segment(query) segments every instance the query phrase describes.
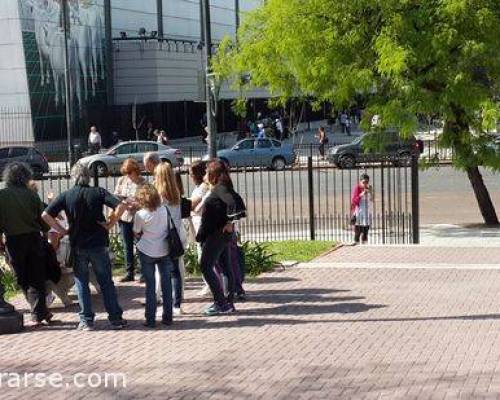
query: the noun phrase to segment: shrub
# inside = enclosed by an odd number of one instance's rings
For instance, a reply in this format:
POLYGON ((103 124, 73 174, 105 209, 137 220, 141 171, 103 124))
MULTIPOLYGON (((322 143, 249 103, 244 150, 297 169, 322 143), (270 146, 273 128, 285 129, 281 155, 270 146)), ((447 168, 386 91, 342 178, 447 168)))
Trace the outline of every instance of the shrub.
POLYGON ((0 278, 5 290, 5 296, 7 299, 15 295, 19 290, 16 277, 13 271, 6 264, 4 259, 2 257, 0 264, 0 278))

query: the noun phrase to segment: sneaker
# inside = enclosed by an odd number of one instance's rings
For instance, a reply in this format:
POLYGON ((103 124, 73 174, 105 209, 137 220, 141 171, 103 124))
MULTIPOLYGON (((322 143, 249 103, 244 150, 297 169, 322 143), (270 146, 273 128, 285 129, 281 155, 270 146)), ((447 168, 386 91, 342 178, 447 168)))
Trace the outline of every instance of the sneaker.
POLYGON ((241 292, 236 294, 236 298, 237 300, 242 302, 246 301, 246 296, 245 292, 241 292))
POLYGON ((77 325, 77 330, 82 331, 91 331, 95 330, 94 324, 90 322, 84 321, 80 321, 78 327, 77 325))
POLYGON ((127 326, 127 322, 125 319, 121 318, 119 319, 110 321, 111 328, 114 329, 121 329, 126 327, 127 326))
POLYGON ((134 276, 128 275, 127 275, 120 279, 120 281, 121 283, 132 282, 136 281, 135 280, 134 276))
POLYGON ((227 307, 227 312, 224 313, 231 313, 236 312, 236 307, 235 309, 234 303, 230 302, 227 303, 228 309, 227 307))
POLYGON ((183 312, 181 308, 181 307, 174 307, 173 310, 173 315, 176 316, 180 316, 184 313, 183 312))
POLYGON ((213 316, 218 315, 221 313, 220 308, 216 303, 213 304, 204 309, 204 311, 203 311, 206 316, 213 316))

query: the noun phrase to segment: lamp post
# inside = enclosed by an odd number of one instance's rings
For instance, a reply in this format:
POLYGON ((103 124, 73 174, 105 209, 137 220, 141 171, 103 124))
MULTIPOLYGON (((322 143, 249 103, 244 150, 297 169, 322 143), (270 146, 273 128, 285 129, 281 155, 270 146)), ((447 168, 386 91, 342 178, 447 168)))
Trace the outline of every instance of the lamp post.
POLYGON ((72 104, 70 70, 70 65, 68 43, 70 33, 68 4, 67 0, 62 0, 61 4, 62 6, 62 21, 64 36, 64 68, 65 90, 65 112, 67 135, 67 148, 69 165, 72 165, 74 161, 72 143, 72 125, 71 110, 72 104))
POLYGON ((206 71, 205 78, 206 91, 205 95, 206 99, 206 105, 208 140, 208 154, 210 158, 215 158, 217 155, 216 140, 216 123, 215 119, 216 113, 216 82, 215 77, 212 73, 211 64, 212 47, 210 15, 210 9, 209 0, 200 0, 201 7, 200 7, 202 22, 202 41, 204 44, 205 65, 206 71))
POLYGON ((4 296, 5 290, 2 281, 3 275, 3 271, 0 267, 0 334, 15 333, 21 331, 23 328, 23 316, 19 312, 15 311, 14 307, 8 303, 4 300, 4 296))

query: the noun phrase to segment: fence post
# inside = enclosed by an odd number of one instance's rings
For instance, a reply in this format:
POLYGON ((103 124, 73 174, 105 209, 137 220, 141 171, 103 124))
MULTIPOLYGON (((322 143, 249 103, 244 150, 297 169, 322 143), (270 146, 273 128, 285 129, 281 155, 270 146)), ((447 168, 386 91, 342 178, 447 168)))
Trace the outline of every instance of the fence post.
POLYGON ((93 181, 94 187, 98 187, 99 185, 99 174, 98 169, 95 165, 91 170, 93 178, 93 181))
POLYGON ((308 178, 308 187, 309 209, 310 233, 310 240, 315 241, 315 226, 314 203, 314 197, 313 174, 313 169, 312 156, 309 156, 307 164, 308 178))
POLYGON ((419 244, 420 242, 419 227, 420 229, 419 212, 419 182, 418 159, 418 154, 412 154, 411 161, 411 185, 412 195, 411 199, 412 205, 412 224, 413 244, 419 244))

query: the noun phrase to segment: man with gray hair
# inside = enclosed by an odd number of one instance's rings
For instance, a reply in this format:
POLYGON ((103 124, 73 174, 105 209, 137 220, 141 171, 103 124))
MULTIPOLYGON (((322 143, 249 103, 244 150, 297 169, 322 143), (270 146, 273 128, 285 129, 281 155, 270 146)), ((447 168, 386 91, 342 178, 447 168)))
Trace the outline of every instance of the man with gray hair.
MULTIPOLYGON (((32 178, 32 172, 26 163, 14 162, 7 165, 2 175, 7 188, 0 190, 0 237, 4 234, 6 238, 6 246, 11 264, 16 274, 17 280, 30 305, 32 322, 35 327, 51 321, 52 315, 47 308, 45 283, 46 279, 45 256, 41 232, 48 231, 47 225, 42 221, 41 216, 44 206, 37 194, 27 186, 32 178)), ((4 245, 0 238, 0 251, 4 252, 4 245)))
POLYGON ((127 207, 105 189, 98 187, 89 187, 91 177, 89 169, 81 164, 75 164, 70 172, 75 185, 74 187, 62 193, 51 203, 43 213, 42 217, 52 228, 62 234, 69 233, 70 244, 75 256, 74 271, 77 291, 80 307, 80 322, 78 326, 78 330, 93 330, 95 314, 92 310, 91 297, 89 286, 89 262, 92 266, 99 283, 108 317, 112 328, 122 328, 126 326, 126 321, 122 317, 123 311, 118 303, 116 289, 112 280, 111 263, 108 250, 109 242, 108 230, 119 218, 127 207), (56 218, 61 211, 65 211, 69 224, 68 232, 59 224, 56 218), (103 210, 106 205, 114 210, 110 217, 110 221, 106 222, 103 210))
POLYGON ((146 171, 150 174, 154 174, 154 171, 157 165, 159 165, 161 162, 159 155, 155 152, 149 152, 144 155, 143 159, 143 163, 146 171))

